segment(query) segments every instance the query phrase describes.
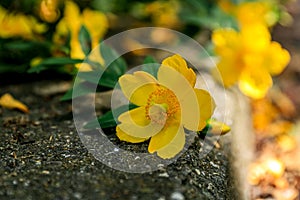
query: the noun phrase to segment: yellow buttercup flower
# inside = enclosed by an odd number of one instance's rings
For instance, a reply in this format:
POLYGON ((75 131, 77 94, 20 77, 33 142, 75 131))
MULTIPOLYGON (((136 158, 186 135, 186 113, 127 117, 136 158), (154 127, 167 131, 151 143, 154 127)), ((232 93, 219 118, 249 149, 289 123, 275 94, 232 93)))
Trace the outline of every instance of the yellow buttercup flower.
POLYGON ((47 29, 47 28, 44 24, 38 23, 38 22, 33 16, 29 16, 22 14, 10 14, 7 10, 0 6, 0 37, 4 38, 19 37, 20 37, 28 39, 32 39, 36 33, 37 34, 44 33, 47 29))
POLYGON ((193 70, 187 67, 185 60, 178 55, 174 55, 165 59, 158 70, 157 79, 147 73, 142 71, 138 71, 132 74, 126 74, 120 77, 119 81, 121 89, 126 97, 133 103, 139 107, 124 113, 119 116, 118 121, 121 123, 116 127, 117 137, 121 140, 133 143, 137 143, 145 141, 151 137, 148 150, 151 153, 157 152, 158 156, 166 159, 174 157, 183 149, 185 142, 185 135, 184 128, 194 131, 201 131, 206 125, 206 121, 211 117, 215 107, 214 101, 208 92, 204 90, 194 88, 196 80, 196 76, 193 70))
POLYGON ((178 15, 180 8, 179 2, 176 0, 171 0, 169 1, 155 1, 150 3, 146 5, 145 9, 145 13, 149 15, 156 26, 159 26, 171 28, 175 28, 179 26, 180 25, 180 21, 178 17, 178 15))
POLYGON ((58 8, 60 3, 63 2, 60 0, 43 0, 40 2, 39 9, 39 14, 42 20, 46 21, 47 22, 53 23, 54 22, 59 18, 60 12, 58 8))
POLYGON ((279 19, 278 8, 279 7, 278 2, 274 2, 273 0, 268 0, 250 1, 246 1, 235 4, 230 0, 218 0, 218 6, 225 12, 234 16, 237 20, 240 26, 247 26, 253 24, 261 24, 270 27, 274 25, 279 19))
POLYGON ((250 24, 259 23, 268 26, 272 26, 279 20, 279 16, 276 12, 276 3, 269 0, 260 0, 262 1, 244 2, 239 4, 236 9, 236 15, 237 19, 241 26, 247 26, 250 24))
MULTIPOLYGON (((70 54, 71 58, 84 59, 85 55, 81 48, 79 40, 79 32, 82 25, 86 27, 90 34, 92 42, 92 48, 96 48, 99 43, 99 40, 103 37, 108 28, 108 21, 105 15, 99 11, 91 10, 86 7, 81 14, 79 7, 74 2, 70 1, 66 1, 65 4, 64 16, 58 24, 56 28, 56 32, 53 39, 55 43, 62 44, 61 38, 63 39, 67 37, 68 33, 70 33, 71 40, 70 41, 70 54)), ((85 66, 80 69, 83 70, 89 70, 89 66, 85 66)), ((99 57, 101 59, 96 61, 102 63, 103 63, 103 59, 99 57)), ((75 65, 79 67, 81 65, 75 65)))
POLYGON ((290 60, 290 56, 287 50, 283 49, 280 44, 271 40, 271 36, 268 30, 265 26, 259 24, 244 26, 239 33, 232 29, 220 29, 213 31, 212 40, 215 46, 215 52, 219 57, 220 59, 217 65, 217 68, 221 75, 223 84, 227 87, 232 85, 237 82, 238 82, 240 90, 245 94, 253 98, 260 98, 264 97, 268 90, 272 85, 272 79, 271 75, 278 75, 284 70, 290 60))

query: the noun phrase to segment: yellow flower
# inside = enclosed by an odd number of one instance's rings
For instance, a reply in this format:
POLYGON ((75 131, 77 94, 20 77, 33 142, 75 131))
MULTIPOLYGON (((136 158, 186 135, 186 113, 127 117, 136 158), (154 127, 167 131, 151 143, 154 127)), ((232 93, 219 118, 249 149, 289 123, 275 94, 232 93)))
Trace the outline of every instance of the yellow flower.
POLYGON ((7 10, 0 6, 0 37, 5 38, 16 37, 20 37, 24 38, 29 39, 33 38, 35 34, 39 34, 45 32, 47 28, 44 24, 38 23, 36 19, 32 16, 27 16, 23 14, 9 14, 7 10))
POLYGON ((118 121, 121 123, 116 127, 117 137, 121 140, 133 143, 137 143, 145 141, 151 137, 148 150, 151 153, 157 152, 158 156, 166 159, 174 157, 183 149, 185 142, 185 135, 184 128, 194 131, 200 131, 206 126, 206 122, 211 116, 215 107, 214 101, 208 92, 204 90, 194 88, 196 80, 196 76, 192 69, 188 68, 185 60, 178 55, 174 55, 165 59, 160 67, 158 71, 157 79, 147 73, 142 71, 138 71, 132 74, 123 75, 119 80, 121 88, 125 96, 133 103, 139 107, 124 113, 119 116, 118 121))
POLYGON ((290 59, 290 56, 287 50, 283 49, 279 43, 272 41, 268 30, 265 26, 258 24, 250 25, 242 28, 240 32, 230 29, 220 29, 213 31, 212 40, 215 46, 215 52, 220 58, 217 68, 221 75, 223 84, 227 87, 232 85, 237 82, 238 82, 241 91, 248 96, 255 98, 260 98, 264 97, 268 90, 272 85, 272 80, 271 75, 278 75, 284 70, 290 59))
POLYGON ((279 19, 278 15, 275 10, 276 4, 275 2, 272 2, 268 0, 263 0, 259 1, 247 2, 240 3, 237 7, 236 11, 236 15, 237 19, 241 26, 247 26, 250 24, 259 23, 270 27, 274 25, 279 19))
POLYGON ((53 23, 54 22, 59 18, 60 13, 58 8, 60 3, 61 3, 61 0, 43 0, 40 2, 39 9, 39 14, 41 18, 42 19, 47 22, 53 23))
MULTIPOLYGON (((53 39, 55 43, 61 44, 62 43, 61 39, 65 39, 69 32, 71 37, 70 44, 70 49, 71 47, 70 54, 71 58, 84 59, 85 55, 81 48, 81 46, 78 38, 80 29, 83 24, 88 30, 90 34, 92 41, 92 48, 95 48, 99 44, 99 40, 103 37, 108 27, 108 21, 105 15, 101 12, 88 9, 88 8, 84 9, 81 14, 79 8, 75 3, 71 1, 66 1, 65 4, 64 16, 58 24, 56 28, 56 32, 53 39)), ((102 57, 98 62, 103 63, 102 57)), ((88 67, 83 67, 87 69, 88 71, 88 67)), ((75 66, 80 66, 79 64, 75 66)))
POLYGON ((271 0, 248 1, 241 2, 237 4, 233 4, 231 0, 218 0, 218 6, 225 12, 234 16, 237 20, 240 26, 247 26, 253 24, 261 24, 270 27, 274 25, 279 19, 278 8, 278 3, 275 2, 271 0))
POLYGON ((145 9, 145 13, 151 16, 151 18, 153 22, 156 26, 159 26, 171 28, 175 28, 179 26, 180 22, 177 16, 180 8, 178 1, 174 0, 170 0, 172 1, 155 1, 146 5, 145 9))

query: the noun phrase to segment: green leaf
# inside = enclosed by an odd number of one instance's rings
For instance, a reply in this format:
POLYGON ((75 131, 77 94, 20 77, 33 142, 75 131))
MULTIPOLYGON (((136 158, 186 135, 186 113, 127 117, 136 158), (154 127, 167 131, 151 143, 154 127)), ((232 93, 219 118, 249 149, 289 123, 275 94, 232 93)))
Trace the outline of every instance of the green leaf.
POLYGON ((5 63, 0 62, 0 73, 11 72, 15 72, 22 73, 26 72, 28 66, 26 64, 22 65, 11 64, 5 63))
POLYGON ((111 62, 116 59, 120 57, 117 52, 107 45, 103 43, 100 46, 100 52, 103 58, 106 62, 111 62))
POLYGON ((5 47, 10 50, 20 50, 22 51, 30 49, 34 47, 35 43, 31 42, 19 41, 15 41, 5 44, 5 47))
POLYGON ((95 92, 94 88, 96 88, 90 83, 86 82, 82 82, 74 86, 69 90, 65 93, 65 95, 59 100, 63 101, 72 100, 70 99, 74 98, 90 93, 95 92), (76 91, 76 95, 75 93, 73 97, 73 93, 74 89, 76 91))
POLYGON ((92 69, 95 70, 99 70, 103 71, 104 69, 104 68, 101 63, 97 62, 98 61, 93 61, 91 60, 87 57, 84 61, 84 63, 86 63, 91 66, 92 69))
POLYGON ((97 85, 87 81, 82 81, 73 86, 70 90, 68 90, 60 100, 63 101, 71 100, 72 98, 76 98, 80 96, 86 95, 86 94, 98 92, 102 92, 110 90, 110 88, 106 87, 99 87, 95 86, 97 85), (76 94, 73 94, 74 89, 76 92, 76 94), (97 87, 96 90, 95 91, 95 87, 97 87))
POLYGON ((127 68, 127 65, 124 59, 120 56, 119 56, 117 52, 105 44, 101 44, 100 49, 101 54, 105 62, 107 69, 106 69, 108 74, 109 72, 112 76, 114 74, 118 76, 118 77, 122 75, 126 72, 127 68), (107 63, 110 63, 108 67, 107 64, 107 63))
POLYGON ((158 64, 157 61, 151 56, 147 56, 144 60, 144 64, 141 69, 146 72, 150 74, 156 78, 157 78, 157 73, 160 66, 159 62, 158 64))
POLYGON ((8 42, 4 44, 4 48, 9 50, 18 51, 27 51, 39 48, 50 48, 51 44, 50 42, 44 41, 31 41, 21 40, 18 40, 14 41, 8 42))
POLYGON ((113 110, 109 111, 103 115, 99 117, 98 118, 98 119, 88 122, 84 127, 84 128, 89 129, 96 128, 100 123, 101 128, 104 128, 113 127, 117 125, 115 118, 117 119, 121 114, 127 111, 132 109, 137 108, 137 106, 133 104, 128 104, 130 105, 124 105, 117 108, 113 110))
POLYGON ((80 72, 76 75, 78 75, 78 77, 82 78, 82 79, 92 83, 97 84, 99 83, 99 77, 98 75, 102 72, 100 71, 89 71, 85 72, 80 72))
POLYGON ((91 39, 90 34, 86 27, 82 25, 79 32, 79 39, 78 37, 81 47, 82 50, 86 56, 91 52, 91 39))
POLYGON ((96 63, 87 59, 87 60, 83 61, 93 66, 94 70, 93 71, 85 72, 79 72, 78 75, 80 78, 88 82, 95 84, 97 84, 105 88, 107 87, 110 88, 114 88, 116 85, 118 81, 120 76, 121 76, 125 73, 127 69, 127 65, 124 59, 117 54, 113 49, 108 46, 104 44, 101 44, 100 48, 101 54, 106 64, 108 63, 109 65, 108 67, 104 66, 103 67, 100 63, 96 63), (100 75, 101 73, 101 77, 99 77, 100 75))
POLYGON ((120 76, 121 76, 125 73, 127 69, 127 65, 124 59, 117 54, 117 52, 105 44, 101 44, 100 49, 101 54, 104 60, 106 69, 101 78, 99 81, 99 85, 101 85, 109 87, 114 88, 118 81, 120 76), (109 64, 108 66, 106 65, 109 64))
POLYGON ((100 78, 99 76, 101 72, 101 71, 92 71, 88 72, 82 72, 78 73, 78 76, 84 80, 85 80, 92 83, 111 88, 114 88, 118 80, 119 76, 119 75, 112 74, 109 72, 106 71, 100 75, 102 76, 100 78))
POLYGON ((111 74, 104 72, 101 78, 100 79, 98 84, 101 86, 103 86, 111 88, 115 88, 116 84, 117 84, 118 80, 121 75, 116 76, 115 74, 115 76, 111 74))
MULTIPOLYGON (((202 27, 206 27, 212 30, 214 30, 218 28, 226 28, 230 27, 235 29, 238 30, 238 25, 236 19, 232 16, 226 13, 217 6, 212 6, 207 9, 210 12, 204 12, 200 9, 197 10, 197 9, 193 12, 192 13, 189 9, 182 12, 180 17, 182 21, 187 22, 185 23, 191 24, 202 27)), ((188 0, 191 1, 195 1, 193 0, 188 0)), ((194 8, 191 9, 195 9, 195 6, 194 8)))
POLYGON ((44 70, 55 66, 58 67, 68 64, 76 64, 81 63, 84 61, 80 59, 74 59, 67 57, 54 57, 52 58, 48 58, 43 60, 42 62, 35 66, 31 68, 26 72, 31 73, 37 72, 35 73, 37 73, 44 70))

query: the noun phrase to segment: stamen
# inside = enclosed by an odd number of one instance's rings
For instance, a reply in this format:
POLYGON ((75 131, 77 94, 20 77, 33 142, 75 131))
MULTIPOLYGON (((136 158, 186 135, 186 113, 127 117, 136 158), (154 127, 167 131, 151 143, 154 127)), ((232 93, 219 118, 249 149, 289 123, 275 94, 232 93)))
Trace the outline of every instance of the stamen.
POLYGON ((165 123, 166 119, 172 116, 179 111, 180 111, 180 105, 175 94, 170 90, 166 88, 161 87, 150 94, 148 99, 147 101, 146 110, 145 108, 146 112, 145 114, 147 119, 154 121, 154 122, 159 124, 164 123, 165 123))

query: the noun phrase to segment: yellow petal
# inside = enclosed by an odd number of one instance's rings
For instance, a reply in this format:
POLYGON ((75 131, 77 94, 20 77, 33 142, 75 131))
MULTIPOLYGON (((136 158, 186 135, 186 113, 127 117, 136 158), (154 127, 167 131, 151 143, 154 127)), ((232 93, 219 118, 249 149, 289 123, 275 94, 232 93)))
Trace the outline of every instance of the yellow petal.
POLYGON ((81 24, 80 10, 77 4, 72 1, 69 1, 69 0, 65 2, 64 17, 63 19, 66 21, 67 25, 71 32, 71 34, 75 32, 79 32, 79 31, 81 24))
MULTIPOLYGON (((79 40, 75 39, 77 38, 72 38, 70 42, 70 45, 71 49, 70 54, 71 58, 78 59, 84 59, 85 57, 85 55, 83 51, 82 50, 79 40)), ((79 64, 78 66, 80 66, 79 64)))
POLYGON ((146 118, 146 112, 145 107, 138 107, 123 113, 118 117, 118 121, 122 123, 134 123, 140 126, 145 126, 149 124, 150 122, 150 120, 146 118))
POLYGON ((216 135, 223 135, 227 133, 232 129, 227 125, 214 119, 209 119, 207 122, 207 123, 209 127, 208 133, 216 135))
POLYGON ((53 36, 53 42, 59 44, 64 44, 64 41, 68 34, 68 32, 69 32, 67 23, 65 19, 61 19, 56 26, 54 35, 53 36))
POLYGON ((243 27, 241 30, 242 41, 241 41, 244 46, 245 50, 250 51, 256 52, 260 52, 265 51, 265 49, 269 47, 271 39, 271 36, 269 31, 267 27, 263 25, 259 24, 253 24, 255 25, 251 25, 243 27))
POLYGON ((177 98, 180 103, 180 110, 182 115, 182 119, 181 120, 187 117, 188 117, 189 119, 192 114, 194 118, 193 120, 185 121, 185 122, 184 126, 192 130, 197 130, 199 126, 200 116, 200 112, 198 104, 198 100, 196 94, 191 86, 189 81, 181 74, 176 70, 173 68, 162 65, 159 69, 158 72, 158 81, 164 86, 170 90, 175 94, 177 98))
POLYGON ((59 5, 60 2, 55 0, 44 0, 40 2, 39 9, 39 14, 41 18, 42 19, 47 22, 52 23, 56 21, 58 19, 59 15, 60 14, 58 9, 59 5))
POLYGON ((165 146, 157 151, 157 155, 162 158, 165 159, 169 159, 174 157, 184 148, 185 142, 185 135, 184 130, 182 126, 180 126, 178 131, 174 138, 170 142, 170 143, 165 146))
POLYGON ((101 54, 99 48, 100 50, 100 46, 96 46, 98 47, 96 48, 92 51, 91 52, 88 56, 89 60, 94 61, 92 62, 100 63, 103 67, 104 65, 104 61, 101 54))
POLYGON ((78 68, 79 71, 84 72, 88 71, 92 71, 92 66, 90 64, 86 63, 82 63, 80 64, 75 64, 76 68, 78 68))
POLYGON ((187 80, 188 80, 192 87, 194 87, 196 80, 196 76, 194 72, 190 67, 189 69, 186 62, 181 56, 177 54, 163 60, 162 65, 163 66, 168 66, 173 68, 183 75, 186 79, 187 80))
POLYGON ((129 101, 137 105, 142 106, 147 104, 147 101, 150 94, 156 90, 158 86, 157 82, 154 77, 147 73, 142 71, 138 71, 131 74, 126 74, 120 77, 119 81, 122 91, 129 101))
POLYGON ((246 95, 252 98, 256 99, 263 98, 266 94, 268 90, 272 85, 272 79, 269 73, 265 70, 261 68, 256 68, 252 69, 250 68, 246 68, 241 74, 241 76, 239 82, 239 87, 242 92, 246 95))
POLYGON ((240 34, 235 31, 235 30, 227 28, 228 29, 217 29, 214 31, 213 32, 212 37, 212 41, 215 47, 215 51, 219 56, 223 56, 224 52, 232 51, 233 49, 237 49, 240 45, 240 34))
POLYGON ((106 32, 108 28, 108 21, 105 15, 102 13, 101 12, 89 9, 84 9, 83 13, 82 14, 83 24, 86 26, 90 33, 92 41, 92 47, 94 48, 98 45, 100 40, 104 35, 106 32))
MULTIPOLYGON (((200 89, 194 89, 194 91, 196 95, 198 103, 197 105, 200 113, 200 120, 198 121, 198 125, 196 129, 192 126, 193 127, 188 126, 190 125, 189 121, 195 120, 195 116, 194 112, 188 113, 184 113, 187 115, 182 115, 182 123, 184 127, 190 130, 197 131, 199 131, 203 129, 206 125, 206 121, 211 118, 215 108, 215 103, 213 99, 207 91, 200 89)), ((194 108, 190 108, 189 110, 194 109, 195 111, 195 106, 194 108)))
POLYGON ((145 107, 139 107, 134 109, 133 109, 120 115, 118 119, 121 123, 118 126, 118 128, 128 135, 133 137, 144 138, 148 138, 160 132, 164 126, 164 123, 160 124, 153 122, 146 118, 146 111, 145 107))
POLYGON ((28 107, 21 102, 13 98, 10 94, 7 93, 3 95, 0 99, 0 105, 6 108, 11 109, 18 109, 26 113, 30 112, 29 111, 28 107))
POLYGON ((246 2, 240 3, 238 7, 237 8, 236 14, 238 21, 239 22, 241 26, 249 26, 249 24, 262 24, 266 26, 271 26, 275 24, 278 20, 277 13, 274 12, 278 12, 273 10, 272 11, 272 6, 271 1, 255 1, 251 2, 246 2))
POLYGON ((265 62, 264 64, 272 75, 276 75, 281 73, 286 67, 290 60, 290 55, 288 51, 282 48, 280 44, 276 42, 272 42, 267 50, 265 58, 265 62))
POLYGON ((212 69, 212 74, 215 79, 221 84, 225 86, 225 87, 229 87, 233 85, 238 81, 240 74, 241 69, 237 68, 236 63, 237 62, 229 57, 225 57, 227 58, 221 58, 221 59, 217 65, 217 67, 212 69))
POLYGON ((217 68, 214 68, 212 71, 213 76, 221 83, 226 87, 228 87, 232 85, 238 81, 240 73, 244 66, 242 58, 243 48, 241 41, 241 34, 232 29, 218 29, 213 32, 212 36, 212 40, 214 44, 214 50, 220 59, 217 64, 217 68))
POLYGON ((124 132, 117 126, 116 129, 116 134, 118 138, 122 141, 124 141, 132 143, 138 143, 146 141, 146 140, 150 138, 141 138, 133 137, 129 135, 124 132))
POLYGON ((149 144, 148 148, 148 152, 153 153, 165 147, 171 143, 175 138, 178 134, 182 134, 183 130, 182 126, 178 123, 173 123, 171 122, 163 128, 159 133, 153 136, 152 137, 149 144))

